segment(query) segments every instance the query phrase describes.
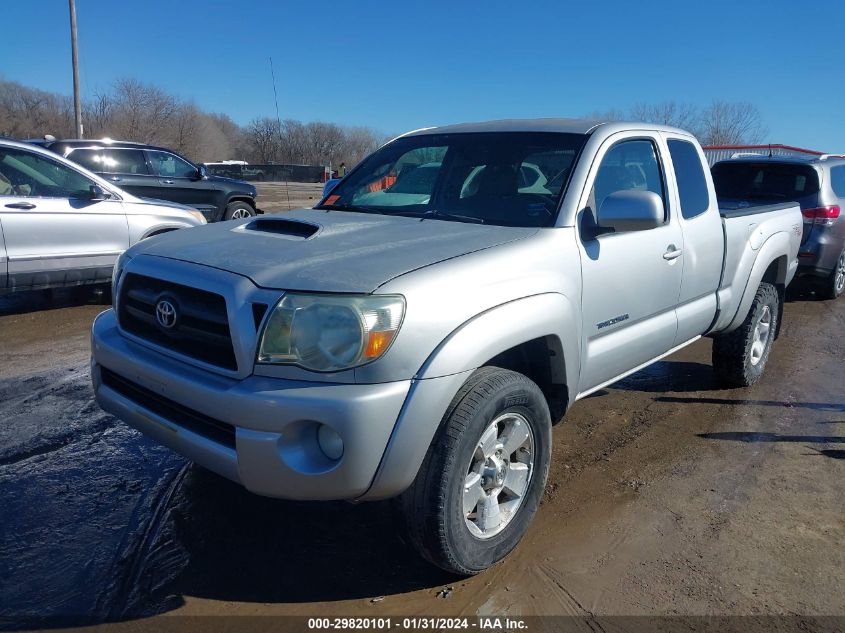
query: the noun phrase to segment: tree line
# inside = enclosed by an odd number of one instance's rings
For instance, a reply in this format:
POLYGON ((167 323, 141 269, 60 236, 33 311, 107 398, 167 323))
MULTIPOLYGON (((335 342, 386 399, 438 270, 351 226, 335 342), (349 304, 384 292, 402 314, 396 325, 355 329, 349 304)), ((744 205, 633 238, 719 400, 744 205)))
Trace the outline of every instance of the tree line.
MULTIPOLYGON (((351 127, 325 122, 304 123, 290 119, 282 121, 265 117, 257 118, 245 126, 238 125, 226 114, 205 112, 191 101, 183 100, 155 86, 132 79, 120 79, 106 92, 100 93, 82 103, 83 130, 86 138, 113 138, 169 147, 197 162, 209 162, 233 159, 263 164, 278 163, 324 165, 355 164, 387 139, 381 134, 367 127, 351 127)), ((74 138, 73 102, 70 97, 28 87, 16 82, 0 80, 0 135, 19 139, 40 138, 48 134, 61 138, 74 138)))
MULTIPOLYGON (((82 116, 86 138, 108 137, 169 147, 197 162, 210 162, 236 158, 258 164, 281 163, 337 166, 342 162, 352 166, 389 138, 370 128, 342 126, 331 122, 302 122, 290 119, 280 121, 271 117, 258 117, 242 127, 225 114, 206 112, 193 103, 170 94, 158 87, 129 78, 117 80, 110 89, 84 101, 82 116)), ((612 120, 632 120, 678 126, 695 134, 703 144, 737 144, 761 142, 767 133, 758 108, 749 102, 715 101, 704 107, 668 101, 655 104, 637 104, 628 111, 615 110, 592 113, 591 117, 612 120)), ((72 99, 68 96, 31 88, 16 82, 0 80, 0 135, 15 138, 40 138, 47 134, 60 138, 72 138, 74 134, 72 99)))
POLYGON ((636 104, 629 111, 617 110, 590 113, 590 118, 606 120, 617 120, 636 121, 674 126, 689 131, 704 145, 730 145, 762 143, 768 132, 758 107, 750 102, 715 100, 708 105, 700 107, 691 104, 668 101, 653 104, 643 103, 636 104))

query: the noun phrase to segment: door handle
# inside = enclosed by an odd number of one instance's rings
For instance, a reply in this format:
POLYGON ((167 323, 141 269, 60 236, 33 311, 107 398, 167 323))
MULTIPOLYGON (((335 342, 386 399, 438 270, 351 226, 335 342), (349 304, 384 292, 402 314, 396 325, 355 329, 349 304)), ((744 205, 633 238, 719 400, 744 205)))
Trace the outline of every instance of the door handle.
POLYGON ((676 259, 682 255, 682 250, 677 248, 674 244, 670 244, 667 249, 667 251, 663 254, 663 258, 668 261, 676 259))
POLYGON ((36 207, 36 205, 31 203, 25 202, 19 202, 15 203, 10 203, 5 205, 5 207, 10 208, 17 209, 28 210, 32 209, 36 207))
POLYGON ((113 176, 109 179, 113 182, 120 182, 121 180, 121 178, 117 176, 113 176))
POLYGON ((169 179, 166 179, 159 181, 163 184, 173 184, 174 182, 173 180, 169 179))

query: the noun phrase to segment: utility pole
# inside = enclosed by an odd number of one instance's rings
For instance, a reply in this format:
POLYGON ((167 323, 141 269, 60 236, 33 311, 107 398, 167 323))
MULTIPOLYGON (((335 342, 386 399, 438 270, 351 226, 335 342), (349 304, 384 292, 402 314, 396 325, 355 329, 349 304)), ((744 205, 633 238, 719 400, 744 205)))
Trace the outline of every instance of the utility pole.
POLYGON ((77 138, 83 138, 83 131, 81 111, 81 105, 79 83, 78 60, 77 35, 77 25, 75 0, 69 0, 71 38, 73 77, 74 105, 75 131, 77 138))

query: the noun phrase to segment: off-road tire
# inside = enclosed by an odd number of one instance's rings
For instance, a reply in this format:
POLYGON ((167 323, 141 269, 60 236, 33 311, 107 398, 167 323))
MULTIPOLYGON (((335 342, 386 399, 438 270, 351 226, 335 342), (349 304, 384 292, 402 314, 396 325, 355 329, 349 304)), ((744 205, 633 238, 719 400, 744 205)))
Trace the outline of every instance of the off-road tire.
POLYGON ((774 340, 780 318, 780 301, 777 289, 770 283, 760 283, 746 319, 739 328, 728 333, 715 336, 712 349, 712 363, 717 380, 724 386, 746 387, 756 383, 762 375, 774 340), (770 331, 762 355, 756 365, 752 361, 752 347, 755 329, 767 305, 771 315, 770 331))
POLYGON ((820 297, 831 300, 836 299, 845 292, 845 286, 841 285, 841 276, 843 273, 841 267, 845 266, 845 250, 837 260, 834 269, 828 277, 821 282, 817 291, 820 297))
POLYGON ((240 220, 247 216, 251 217, 256 215, 256 211, 249 203, 241 201, 234 201, 227 205, 224 215, 224 220, 230 220, 239 213, 247 215, 240 215, 240 220))
POLYGON ((408 490, 396 499, 396 508, 408 540, 423 557, 440 568, 459 575, 473 575, 504 559, 521 540, 539 506, 547 478, 551 451, 551 421, 547 404, 539 387, 524 375, 497 367, 483 367, 474 372, 455 396, 446 413, 414 482, 408 490), (534 445, 533 468, 522 503, 502 531, 491 537, 483 539, 475 537, 466 525, 463 509, 463 492, 467 467, 482 434, 492 421, 505 412, 516 412, 527 420, 533 434, 534 445))

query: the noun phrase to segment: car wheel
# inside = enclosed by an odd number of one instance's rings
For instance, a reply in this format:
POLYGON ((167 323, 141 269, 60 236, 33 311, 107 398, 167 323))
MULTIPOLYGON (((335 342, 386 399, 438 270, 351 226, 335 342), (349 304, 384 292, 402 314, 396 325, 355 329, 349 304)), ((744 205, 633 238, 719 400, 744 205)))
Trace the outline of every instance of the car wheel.
POLYGON ((256 216, 255 209, 248 203, 240 201, 235 201, 227 205, 224 217, 225 220, 240 219, 256 216))
POLYGON ((820 294, 823 298, 830 299, 835 299, 842 295, 845 290, 845 250, 842 251, 834 269, 829 276, 824 282, 820 290, 820 294))
POLYGON ((720 382, 727 386, 749 386, 757 382, 762 375, 774 340, 780 316, 780 302, 777 289, 770 283, 761 283, 758 289, 748 314, 742 325, 734 331, 714 337, 712 353, 712 360, 715 373, 720 382))
POLYGON ((413 484, 397 501, 409 540, 423 557, 443 569, 461 575, 475 574, 502 560, 522 539, 539 505, 548 474, 551 446, 551 421, 547 403, 538 386, 524 375, 494 367, 484 367, 475 372, 454 398, 413 484))

